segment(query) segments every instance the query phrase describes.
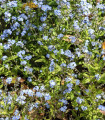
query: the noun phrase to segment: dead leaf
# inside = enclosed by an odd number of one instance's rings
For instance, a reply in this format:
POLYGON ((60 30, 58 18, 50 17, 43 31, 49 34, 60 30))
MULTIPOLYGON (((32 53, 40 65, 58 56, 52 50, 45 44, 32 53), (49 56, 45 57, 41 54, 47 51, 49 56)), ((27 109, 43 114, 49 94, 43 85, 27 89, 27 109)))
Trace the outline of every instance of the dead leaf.
POLYGON ((61 80, 61 85, 64 85, 65 81, 66 80, 61 80))
POLYGON ((100 112, 104 115, 105 115, 105 111, 101 111, 100 109, 100 112))

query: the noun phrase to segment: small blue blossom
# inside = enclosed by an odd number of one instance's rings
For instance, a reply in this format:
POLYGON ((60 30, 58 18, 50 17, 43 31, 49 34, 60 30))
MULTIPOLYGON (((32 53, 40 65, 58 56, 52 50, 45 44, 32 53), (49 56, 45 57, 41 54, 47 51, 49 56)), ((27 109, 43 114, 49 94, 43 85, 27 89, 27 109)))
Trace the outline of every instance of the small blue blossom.
POLYGON ((7 10, 4 14, 6 15, 4 16, 8 18, 9 17, 11 17, 11 12, 10 14, 7 10))
POLYGON ((72 57, 73 55, 70 50, 66 50, 64 54, 65 55, 68 57, 72 57))
POLYGON ((94 33, 95 31, 93 29, 89 29, 88 31, 90 35, 94 33))
POLYGON ((43 36, 43 40, 47 40, 48 38, 48 36, 43 36))
POLYGON ((59 99, 59 101, 64 103, 64 105, 68 104, 67 100, 63 99, 59 99))
POLYGON ((46 108, 50 108, 50 106, 47 102, 46 104, 45 102, 46 108))
POLYGON ((17 46, 23 47, 24 46, 23 42, 19 41, 16 43, 16 47, 17 46))
POLYGON ((50 87, 53 88, 56 84, 54 80, 50 80, 50 87))
POLYGON ((83 111, 87 110, 87 107, 85 106, 81 106, 81 108, 83 111))
POLYGON ((100 75, 98 74, 95 75, 96 80, 99 80, 100 79, 100 75))
POLYGON ((40 41, 36 42, 40 45, 42 45, 44 44, 40 41))
POLYGON ((26 31, 22 31, 21 36, 24 36, 26 33, 26 31))
POLYGON ((68 107, 64 106, 59 109, 64 112, 65 112, 67 108, 68 107))
POLYGON ((7 4, 8 7, 12 8, 13 7, 17 7, 17 1, 9 1, 7 4))
POLYGON ((70 36, 69 39, 71 39, 71 43, 74 43, 76 40, 75 36, 70 36))
POLYGON ((34 107, 38 108, 38 104, 40 104, 36 102, 34 105, 34 107))
POLYGON ((50 54, 46 54, 46 57, 49 58, 50 56, 50 54))
POLYGON ((20 118, 20 116, 14 116, 13 115, 12 120, 19 120, 20 118))
POLYGON ((66 63, 63 63, 59 66, 63 67, 66 67, 66 63))
POLYGON ((25 56, 25 58, 23 59, 29 60, 33 57, 30 55, 29 56, 25 56))
POLYGON ((35 86, 33 89, 33 90, 37 90, 38 91, 39 90, 39 86, 35 86))
POLYGON ((76 102, 79 104, 81 104, 84 100, 79 97, 77 97, 76 102))
POLYGON ((68 83, 66 86, 69 88, 72 88, 73 86, 73 84, 72 83, 68 83))
POLYGON ((78 107, 75 107, 75 110, 78 110, 78 107))
POLYGON ((97 94, 99 95, 96 95, 96 98, 101 99, 101 94, 97 94))
POLYGON ((74 62, 72 62, 68 64, 67 67, 68 68, 74 69, 76 67, 76 63, 74 62))
POLYGON ((22 105, 26 103, 24 100, 26 99, 26 97, 22 95, 21 95, 17 97, 16 101, 20 103, 18 104, 22 104, 22 105))
POLYGON ((49 51, 51 51, 55 49, 55 46, 53 45, 49 45, 48 47, 49 51))
POLYGON ((76 81, 76 85, 79 85, 80 84, 80 80, 77 79, 76 81))
POLYGON ((6 80, 7 83, 10 84, 12 80, 12 77, 8 77, 6 80))
POLYGON ((30 77, 29 77, 26 79, 30 82, 32 82, 32 78, 30 77))
POLYGON ((99 109, 103 111, 105 111, 105 106, 101 105, 99 105, 98 108, 99 109))
POLYGON ((43 84, 40 88, 41 91, 44 91, 45 90, 45 86, 43 84))
POLYGON ((68 77, 66 77, 65 80, 67 82, 72 81, 72 78, 68 77))
POLYGON ((41 16, 40 19, 43 23, 45 21, 47 17, 45 16, 41 16))
POLYGON ((38 97, 42 97, 42 93, 40 92, 36 92, 36 96, 38 97))
POLYGON ((44 12, 48 12, 46 11, 51 10, 51 6, 47 5, 42 5, 41 8, 44 12))
POLYGON ((25 61, 21 61, 20 65, 21 64, 22 65, 26 65, 27 62, 25 61))
POLYGON ((45 101, 48 100, 52 99, 50 98, 52 97, 48 94, 50 93, 47 93, 43 96, 45 97, 45 101))
POLYGON ((61 16, 61 11, 59 10, 54 10, 54 14, 60 16, 61 16))
POLYGON ((56 37, 59 39, 60 39, 65 35, 61 34, 60 34, 56 37))
POLYGON ((105 57, 103 57, 104 62, 105 61, 105 57))
POLYGON ((2 57, 2 59, 3 61, 7 59, 7 56, 6 55, 2 57))

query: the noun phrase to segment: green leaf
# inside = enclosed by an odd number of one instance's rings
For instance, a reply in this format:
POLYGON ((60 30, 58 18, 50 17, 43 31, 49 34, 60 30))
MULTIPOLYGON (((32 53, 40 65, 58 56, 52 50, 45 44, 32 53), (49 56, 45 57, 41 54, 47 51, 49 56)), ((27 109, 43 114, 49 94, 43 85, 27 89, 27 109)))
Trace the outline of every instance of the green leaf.
POLYGON ((3 85, 2 83, 0 86, 0 90, 3 86, 3 85))
POLYGON ((46 60, 44 59, 39 59, 34 62, 46 62, 46 60))
POLYGON ((103 83, 101 82, 105 83, 105 74, 104 72, 101 76, 101 78, 96 82, 103 83))
POLYGON ((4 61, 5 63, 11 61, 12 60, 14 60, 19 57, 15 55, 15 56, 8 57, 7 60, 4 61))

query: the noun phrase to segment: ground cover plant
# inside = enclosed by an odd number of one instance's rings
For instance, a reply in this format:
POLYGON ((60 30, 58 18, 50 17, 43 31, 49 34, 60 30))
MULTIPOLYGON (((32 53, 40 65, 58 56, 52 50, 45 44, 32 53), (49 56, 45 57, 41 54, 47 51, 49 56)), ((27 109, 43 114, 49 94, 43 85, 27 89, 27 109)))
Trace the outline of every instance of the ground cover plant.
POLYGON ((0 0, 0 120, 104 120, 105 118, 101 112, 105 112, 105 88, 105 41, 104 43, 105 35, 105 0, 47 0, 19 1, 21 0, 12 1, 0 0))

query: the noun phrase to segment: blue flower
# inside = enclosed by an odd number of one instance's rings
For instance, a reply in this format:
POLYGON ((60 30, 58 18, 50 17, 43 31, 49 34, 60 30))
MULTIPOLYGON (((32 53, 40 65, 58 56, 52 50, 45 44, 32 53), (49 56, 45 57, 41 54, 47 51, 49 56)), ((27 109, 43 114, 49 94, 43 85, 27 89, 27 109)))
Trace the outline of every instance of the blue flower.
POLYGON ((54 80, 50 80, 50 87, 53 88, 56 84, 54 80))
POLYGON ((81 104, 84 100, 79 97, 77 97, 76 102, 79 104, 81 104))
POLYGON ((3 61, 7 59, 7 56, 6 55, 1 58, 3 61))
POLYGON ((17 7, 17 1, 11 1, 10 3, 10 0, 7 4, 8 7, 12 8, 13 7, 17 7))
POLYGON ((75 110, 78 110, 78 107, 75 107, 75 110))
POLYGON ((96 80, 99 80, 100 79, 100 75, 98 74, 95 75, 96 80))
POLYGON ((81 108, 83 111, 87 110, 87 107, 85 106, 81 106, 81 108))
POLYGON ((55 46, 53 45, 49 45, 48 47, 49 51, 51 51, 55 49, 55 46))
POLYGON ((39 90, 39 86, 35 86, 33 89, 33 90, 37 90, 38 91, 39 90))
POLYGON ((22 65, 26 65, 27 62, 25 61, 21 61, 20 65, 21 64, 22 65))
POLYGON ((28 91, 28 95, 33 97, 34 93, 30 88, 28 91))
POLYGON ((3 48, 6 50, 11 48, 9 47, 12 45, 8 44, 4 44, 3 48))
POLYGON ((80 84, 80 80, 77 79, 76 81, 76 85, 79 85, 80 84))
POLYGON ((46 57, 49 58, 50 56, 50 54, 46 54, 46 57))
POLYGON ((103 60, 105 60, 105 57, 103 57, 103 60))
POLYGON ((60 39, 65 35, 61 34, 60 34, 56 37, 59 39, 60 39))
POLYGON ((38 104, 40 104, 36 102, 34 105, 34 107, 38 108, 38 104))
POLYGON ((65 55, 68 57, 72 57, 73 54, 72 54, 70 50, 66 50, 64 54, 65 55))
POLYGON ((7 83, 10 84, 12 80, 12 77, 8 77, 6 80, 7 83))
POLYGON ((45 101, 48 100, 52 99, 50 98, 52 97, 48 94, 50 93, 47 93, 43 96, 45 97, 45 101))
POLYGON ((20 118, 20 116, 14 116, 13 115, 12 120, 19 120, 20 118))
POLYGON ((47 103, 45 103, 46 107, 49 108, 50 108, 50 105, 47 103))
POLYGON ((73 86, 73 84, 72 83, 68 83, 66 86, 69 88, 72 88, 73 86))
POLYGON ((30 77, 29 77, 26 79, 30 82, 32 82, 32 78, 30 77))
POLYGON ((29 60, 33 57, 30 55, 29 56, 25 56, 25 58, 23 59, 29 60))
POLYGON ((75 62, 71 62, 71 63, 67 65, 67 69, 68 68, 74 69, 76 67, 76 63, 75 62))
POLYGON ((54 10, 54 14, 60 16, 61 15, 61 11, 59 10, 54 10))
POLYGON ((67 82, 72 81, 72 78, 68 77, 66 77, 65 80, 67 82))
POLYGON ((41 8, 44 12, 47 12, 47 10, 51 10, 51 7, 48 5, 42 5, 41 8))
POLYGON ((63 63, 59 66, 63 67, 66 67, 66 63, 63 63))
POLYGON ((44 91, 45 90, 45 86, 43 84, 40 88, 41 91, 44 91))
POLYGON ((36 96, 38 97, 42 97, 42 93, 38 92, 36 92, 36 96))
POLYGON ((64 112, 65 112, 67 108, 68 107, 64 106, 59 109, 64 112))
POLYGON ((45 16, 41 16, 40 19, 43 23, 45 21, 47 17, 45 16))
POLYGON ((95 98, 101 99, 101 95, 99 94, 95 96, 97 97, 95 98))
POLYGON ((79 21, 75 20, 73 25, 74 29, 81 31, 80 30, 80 26, 79 28, 78 22, 79 21))
POLYGON ((42 45, 44 44, 40 41, 36 42, 40 45, 42 45))
POLYGON ((74 43, 76 40, 75 36, 70 36, 69 39, 71 39, 71 43, 74 43))
POLYGON ((43 39, 46 40, 48 39, 48 36, 43 36, 43 39))
POLYGON ((99 105, 98 108, 99 109, 103 111, 105 111, 105 106, 101 105, 99 105))
POLYGON ((88 31, 90 35, 94 33, 95 31, 93 29, 89 29, 88 31))
POLYGON ((22 95, 21 95, 17 97, 16 101, 20 103, 18 104, 22 104, 22 105, 26 103, 24 100, 26 99, 26 97, 22 95))
POLYGON ((21 36, 24 36, 26 33, 26 31, 22 31, 21 36))
POLYGON ((18 19, 18 21, 21 21, 22 23, 23 19, 23 18, 19 16, 18 19))
POLYGON ((64 103, 66 105, 68 103, 67 100, 63 99, 59 99, 59 101, 64 103))
POLYGON ((19 41, 16 43, 16 47, 17 46, 23 47, 24 46, 23 42, 19 41))
POLYGON ((8 18, 9 17, 11 17, 11 12, 10 14, 7 10, 4 14, 6 15, 4 16, 8 18))

